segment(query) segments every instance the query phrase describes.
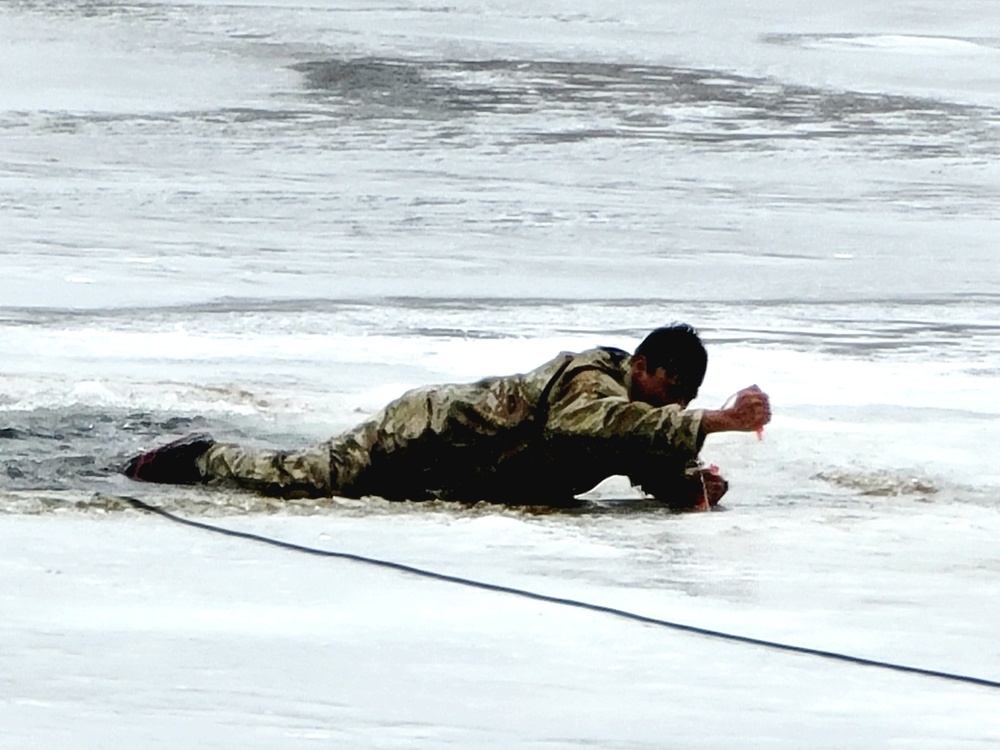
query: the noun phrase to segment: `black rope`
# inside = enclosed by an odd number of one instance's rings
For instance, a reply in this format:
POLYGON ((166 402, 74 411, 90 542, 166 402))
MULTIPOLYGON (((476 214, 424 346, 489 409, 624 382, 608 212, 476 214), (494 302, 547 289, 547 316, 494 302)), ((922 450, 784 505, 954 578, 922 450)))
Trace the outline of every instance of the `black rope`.
POLYGON ((284 549, 324 557, 346 560, 385 568, 445 582, 611 615, 638 622, 724 640, 867 666, 926 676, 993 688, 1000 688, 1000 681, 892 663, 824 650, 792 645, 699 627, 651 617, 612 607, 538 593, 530 591, 426 570, 399 563, 349 553, 325 550, 304 546, 251 533, 234 530, 184 518, 134 498, 126 496, 122 498, 138 509, 150 512, 180 524, 232 537, 259 542, 284 549))

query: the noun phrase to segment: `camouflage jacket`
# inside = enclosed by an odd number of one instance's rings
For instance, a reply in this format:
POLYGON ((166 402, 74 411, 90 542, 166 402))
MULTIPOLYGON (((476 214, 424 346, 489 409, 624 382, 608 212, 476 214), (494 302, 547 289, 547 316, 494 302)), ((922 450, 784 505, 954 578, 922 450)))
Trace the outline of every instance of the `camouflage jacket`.
POLYGON ((696 459, 702 442, 700 410, 682 410, 677 406, 656 407, 629 399, 630 355, 618 349, 600 348, 576 354, 566 352, 529 373, 484 379, 474 383, 418 388, 393 401, 372 419, 329 441, 330 493, 354 497, 375 495, 390 499, 420 500, 434 498, 554 506, 572 504, 574 496, 590 489, 610 475, 625 475, 651 494, 668 501, 685 484, 685 471, 696 459))

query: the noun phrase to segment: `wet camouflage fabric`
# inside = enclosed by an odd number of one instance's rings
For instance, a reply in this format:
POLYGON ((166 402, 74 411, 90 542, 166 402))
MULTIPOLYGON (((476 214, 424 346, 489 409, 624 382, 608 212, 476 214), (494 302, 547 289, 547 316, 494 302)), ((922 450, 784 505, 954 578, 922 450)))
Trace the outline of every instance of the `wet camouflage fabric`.
POLYGON ((303 451, 293 452, 258 449, 232 444, 215 444, 195 462, 205 481, 221 480, 229 481, 262 494, 292 498, 301 497, 321 497, 333 494, 330 478, 330 450, 327 442, 303 451))
POLYGON ((529 373, 481 380, 475 383, 421 388, 405 393, 370 420, 325 443, 303 452, 280 452, 249 449, 232 445, 214 445, 198 462, 205 479, 227 479, 261 492, 286 496, 379 496, 392 500, 448 499, 546 505, 566 505, 610 475, 625 475, 656 497, 675 496, 685 485, 685 472, 696 460, 702 438, 700 431, 701 411, 670 406, 658 408, 628 399, 630 355, 620 350, 601 348, 577 354, 565 353, 529 373))

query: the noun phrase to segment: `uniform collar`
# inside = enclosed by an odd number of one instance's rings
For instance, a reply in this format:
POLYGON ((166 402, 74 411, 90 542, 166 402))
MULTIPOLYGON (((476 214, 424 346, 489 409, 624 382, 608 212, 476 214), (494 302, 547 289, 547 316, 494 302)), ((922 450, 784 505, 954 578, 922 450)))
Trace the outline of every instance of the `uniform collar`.
POLYGON ((632 369, 631 365, 632 361, 632 356, 630 355, 622 360, 622 381, 629 399, 631 400, 632 382, 632 369))

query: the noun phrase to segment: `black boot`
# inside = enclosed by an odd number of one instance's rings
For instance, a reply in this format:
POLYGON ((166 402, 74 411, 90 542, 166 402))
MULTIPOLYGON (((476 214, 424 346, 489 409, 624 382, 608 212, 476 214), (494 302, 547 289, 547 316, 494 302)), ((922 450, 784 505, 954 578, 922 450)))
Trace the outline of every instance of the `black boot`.
POLYGON ((195 434, 172 442, 160 447, 132 458, 123 468, 122 473, 135 480, 150 482, 172 484, 197 484, 203 481, 202 475, 196 464, 196 460, 215 444, 214 440, 206 434, 195 434))

